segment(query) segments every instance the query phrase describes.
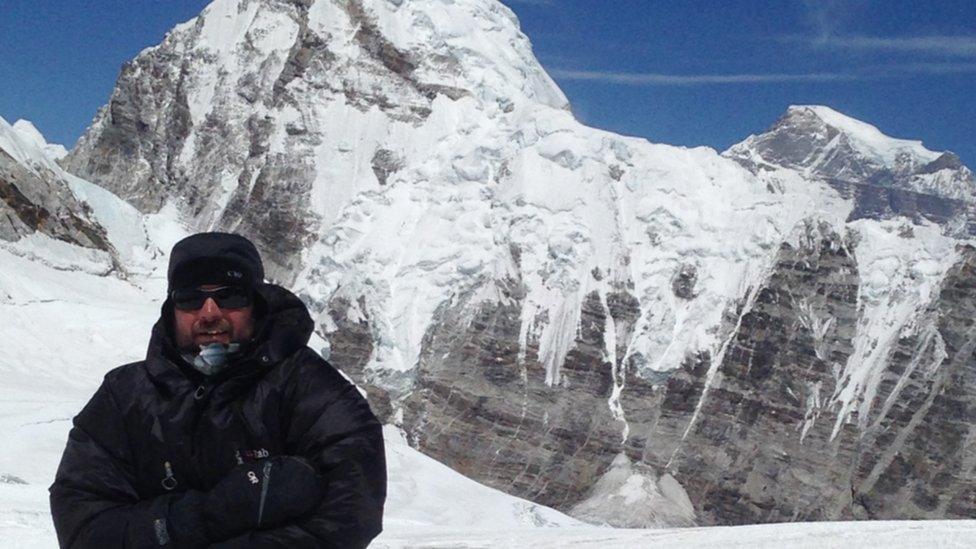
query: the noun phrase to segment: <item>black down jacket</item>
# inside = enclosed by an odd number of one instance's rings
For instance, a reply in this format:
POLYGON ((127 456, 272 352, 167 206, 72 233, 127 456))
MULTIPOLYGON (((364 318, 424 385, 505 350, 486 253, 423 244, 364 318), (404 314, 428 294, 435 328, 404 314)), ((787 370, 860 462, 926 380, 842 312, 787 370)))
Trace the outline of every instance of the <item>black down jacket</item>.
POLYGON ((179 500, 206 492, 240 463, 275 456, 298 456, 312 464, 326 485, 324 498, 309 516, 273 529, 256 529, 214 547, 365 547, 380 531, 386 491, 386 471, 381 426, 356 388, 306 345, 314 326, 305 307, 295 295, 277 286, 265 284, 258 287, 256 337, 241 361, 210 379, 200 375, 180 359, 169 332, 170 305, 165 303, 160 321, 154 326, 146 360, 110 370, 99 389, 75 419, 51 492, 52 513, 61 547, 93 548, 181 546, 159 530, 160 523, 178 529, 187 512, 179 500))

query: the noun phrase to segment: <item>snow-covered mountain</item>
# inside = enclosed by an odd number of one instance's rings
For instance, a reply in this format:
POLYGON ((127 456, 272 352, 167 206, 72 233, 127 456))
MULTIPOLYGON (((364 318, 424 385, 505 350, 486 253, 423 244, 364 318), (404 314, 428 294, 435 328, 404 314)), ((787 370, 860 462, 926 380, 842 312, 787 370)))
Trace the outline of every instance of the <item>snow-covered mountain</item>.
MULTIPOLYGON (((108 368, 137 358, 148 339, 148 326, 154 319, 165 284, 162 272, 166 257, 149 258, 126 280, 80 269, 53 268, 48 260, 10 253, 6 240, 0 250, 0 333, 5 343, 0 349, 0 368, 4 398, 0 399, 0 429, 7 443, 0 461, 0 541, 24 549, 50 549, 58 546, 49 512, 47 488, 52 479, 73 416, 91 394, 108 368)), ((666 547, 819 548, 855 544, 911 549, 922 545, 965 546, 976 532, 976 521, 954 521, 797 524, 678 530, 615 530, 584 526, 556 512, 479 485, 412 449, 397 429, 388 426, 386 433, 390 486, 384 532, 373 545, 379 549, 398 549, 422 546, 479 547, 519 547, 527 545, 541 548, 666 547)), ((184 233, 177 220, 152 215, 144 252, 166 249, 184 233)), ((40 245, 48 236, 23 236, 20 245, 60 259, 62 267, 78 260, 76 246, 40 245)), ((125 204, 91 185, 83 199, 96 212, 127 216, 125 204)), ((125 237, 110 229, 115 248, 124 248, 125 237)), ((137 235, 142 231, 139 221, 131 225, 137 235)), ((32 161, 44 160, 32 153, 32 161)), ((616 462, 617 471, 627 470, 616 462)))
MULTIPOLYGON (((0 239, 0 368, 3 397, 0 401, 0 429, 8 445, 0 456, 0 536, 4 546, 49 548, 57 546, 47 494, 63 449, 72 417, 80 410, 110 368, 142 358, 165 291, 166 253, 188 230, 171 209, 147 216, 104 189, 62 171, 38 132, 20 133, 21 128, 34 128, 23 120, 11 127, 0 120, 0 158, 16 159, 15 173, 43 174, 45 178, 31 181, 60 185, 57 190, 33 188, 47 202, 59 198, 86 214, 85 221, 100 230, 109 250, 92 249, 40 230, 11 239, 0 239), (124 268, 108 270, 116 259, 124 268)), ((388 532, 411 536, 440 528, 467 525, 475 529, 502 528, 530 533, 534 528, 583 527, 581 523, 561 513, 478 484, 408 446, 399 430, 390 426, 385 431, 390 482, 385 523, 388 532)))
MULTIPOLYGON (((486 118, 516 119, 541 106, 566 109, 567 101, 532 56, 527 38, 520 33, 513 13, 497 2, 332 2, 220 0, 209 5, 199 17, 173 29, 159 46, 148 49, 124 67, 111 100, 66 160, 68 170, 100 182, 147 213, 175 203, 195 226, 233 228, 257 237, 271 263, 269 275, 289 282, 317 259, 308 253, 351 202, 394 185, 427 162, 433 170, 451 169, 433 156, 465 157, 465 145, 479 141, 461 133, 479 127, 486 118)), ((487 165, 472 157, 470 166, 459 161, 458 169, 477 180, 487 165)))
POLYGON ((824 106, 792 106, 766 133, 752 136, 726 151, 726 155, 755 170, 767 170, 781 167, 795 169, 807 176, 854 183, 865 183, 902 189, 939 197, 970 202, 976 201, 976 182, 972 172, 951 152, 937 153, 926 149, 920 141, 890 138, 871 125, 854 119, 824 106))
POLYGON ((584 127, 569 114, 564 96, 540 67, 512 12, 494 0, 218 0, 125 66, 112 97, 63 163, 69 170, 110 190, 149 216, 183 220, 191 229, 225 228, 252 236, 269 259, 271 276, 297 288, 313 308, 330 360, 365 387, 377 412, 404 431, 411 446, 481 483, 598 523, 619 525, 724 524, 801 520, 968 517, 976 510, 972 412, 975 290, 970 283, 976 252, 960 239, 969 233, 972 173, 954 161, 823 107, 792 107, 772 129, 724 152, 657 145, 584 127))
POLYGON ((822 180, 854 204, 849 220, 865 218, 878 220, 905 217, 917 223, 933 222, 946 227, 946 234, 967 238, 976 235, 976 183, 972 172, 951 152, 936 153, 925 148, 921 142, 888 137, 872 126, 844 115, 825 106, 793 106, 765 133, 751 136, 723 153, 757 174, 784 169, 793 171, 805 178, 822 180))

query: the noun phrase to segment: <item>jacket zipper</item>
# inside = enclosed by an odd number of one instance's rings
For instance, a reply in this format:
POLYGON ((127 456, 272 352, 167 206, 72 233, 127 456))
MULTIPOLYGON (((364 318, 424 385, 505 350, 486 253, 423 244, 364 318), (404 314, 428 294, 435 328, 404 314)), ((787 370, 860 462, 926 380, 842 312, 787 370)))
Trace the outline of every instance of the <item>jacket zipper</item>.
POLYGON ((161 482, 162 487, 166 490, 171 491, 176 487, 178 483, 174 476, 171 464, 168 460, 164 462, 164 467, 166 475, 161 482))
POLYGON ((269 460, 264 463, 263 472, 263 484, 261 490, 261 495, 259 503, 259 508, 257 520, 258 527, 260 528, 263 516, 267 493, 269 488, 270 476, 272 466, 272 462, 269 460))
POLYGON ((193 392, 193 398, 195 402, 191 407, 192 411, 191 416, 194 423, 194 427, 192 432, 188 434, 189 445, 187 454, 190 458, 190 464, 193 469, 195 477, 199 482, 203 478, 199 466, 197 453, 202 448, 201 439, 202 434, 199 425, 205 412, 206 404, 204 400, 208 393, 210 388, 204 380, 193 392))

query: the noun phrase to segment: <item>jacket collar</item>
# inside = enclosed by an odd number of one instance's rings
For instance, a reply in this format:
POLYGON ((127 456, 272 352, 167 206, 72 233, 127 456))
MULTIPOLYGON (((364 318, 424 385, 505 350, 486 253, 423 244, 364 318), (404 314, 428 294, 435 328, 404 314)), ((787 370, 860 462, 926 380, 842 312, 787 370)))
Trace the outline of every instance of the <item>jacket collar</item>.
POLYGON ((260 376, 273 366, 308 344, 314 324, 306 307, 297 296, 280 286, 269 284, 260 284, 256 289, 255 317, 255 338, 245 347, 241 358, 222 372, 208 379, 183 360, 174 343, 171 327, 172 307, 168 298, 162 305, 160 317, 153 328, 145 362, 148 375, 160 388, 172 393, 201 384, 205 379, 216 384, 232 379, 243 382, 260 376))

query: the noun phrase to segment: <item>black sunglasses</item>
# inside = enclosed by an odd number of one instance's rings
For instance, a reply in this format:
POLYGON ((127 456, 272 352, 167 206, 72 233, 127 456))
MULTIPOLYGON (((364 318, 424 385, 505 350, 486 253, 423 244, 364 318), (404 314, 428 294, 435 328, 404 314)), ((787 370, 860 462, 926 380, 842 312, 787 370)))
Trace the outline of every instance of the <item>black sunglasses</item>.
POLYGON ((249 289, 237 286, 223 286, 211 289, 188 288, 173 290, 171 294, 171 300, 175 309, 186 311, 201 309, 208 298, 212 298, 221 309, 237 309, 252 305, 252 298, 249 289))

